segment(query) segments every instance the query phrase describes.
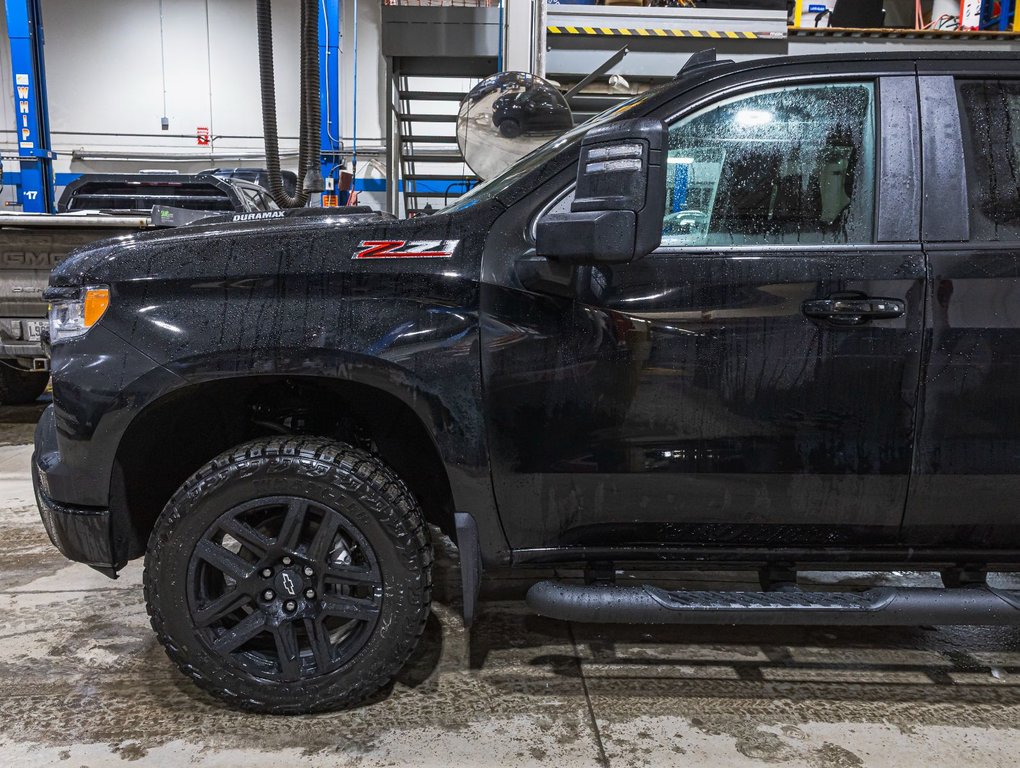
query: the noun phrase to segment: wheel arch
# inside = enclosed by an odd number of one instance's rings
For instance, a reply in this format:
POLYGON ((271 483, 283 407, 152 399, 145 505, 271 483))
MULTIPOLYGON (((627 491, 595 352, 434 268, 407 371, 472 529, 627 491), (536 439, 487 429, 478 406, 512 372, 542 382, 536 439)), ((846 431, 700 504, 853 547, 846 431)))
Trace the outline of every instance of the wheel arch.
POLYGON ((144 554, 150 532, 167 501, 186 479, 204 463, 232 447, 254 438, 287 435, 311 435, 345 441, 377 452, 406 483, 422 505, 427 520, 453 537, 456 504, 448 466, 436 438, 450 418, 438 402, 416 390, 387 382, 367 382, 345 378, 283 374, 255 375, 247 374, 191 382, 164 394, 144 407, 129 423, 119 442, 112 469, 110 491, 113 549, 121 563, 144 554))

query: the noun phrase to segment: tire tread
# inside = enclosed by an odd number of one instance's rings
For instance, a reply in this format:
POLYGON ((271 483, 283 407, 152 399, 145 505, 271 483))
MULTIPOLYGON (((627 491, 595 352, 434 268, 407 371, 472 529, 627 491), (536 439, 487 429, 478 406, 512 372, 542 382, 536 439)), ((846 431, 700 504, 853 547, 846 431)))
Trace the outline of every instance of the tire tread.
POLYGON ((383 688, 405 664, 424 632, 431 602, 433 556, 429 532, 419 504, 404 482, 378 457, 366 451, 329 439, 328 438, 262 438, 240 445, 212 459, 190 477, 167 503, 150 537, 143 575, 143 584, 150 623, 173 663, 202 689, 240 709, 269 714, 294 714, 352 707, 383 688), (276 457, 296 458, 321 462, 358 478, 383 498, 390 501, 391 520, 379 519, 385 526, 395 531, 403 531, 408 552, 419 564, 423 581, 419 610, 411 612, 395 641, 395 647, 403 650, 399 655, 369 670, 354 688, 328 700, 299 706, 256 697, 232 690, 214 676, 205 675, 191 663, 184 652, 172 639, 159 609, 158 590, 150 558, 167 546, 182 518, 184 500, 192 495, 200 494, 204 486, 225 469, 238 462, 276 457))

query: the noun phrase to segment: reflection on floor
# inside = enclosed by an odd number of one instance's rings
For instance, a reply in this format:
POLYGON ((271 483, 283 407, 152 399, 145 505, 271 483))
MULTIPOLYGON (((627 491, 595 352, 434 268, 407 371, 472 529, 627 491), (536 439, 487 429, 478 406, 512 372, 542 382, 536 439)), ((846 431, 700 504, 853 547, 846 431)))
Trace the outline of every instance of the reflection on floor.
POLYGON ((117 581, 63 560, 48 541, 35 511, 28 471, 31 433, 40 408, 0 409, 0 733, 0 764, 7 766, 100 765, 309 766, 691 766, 1013 766, 1020 737, 1020 628, 904 628, 604 627, 561 624, 529 615, 520 601, 529 582, 505 577, 487 583, 482 615, 470 634, 460 627, 456 555, 447 544, 439 556, 435 610, 418 653, 389 690, 356 711, 297 718, 258 717, 227 710, 174 671, 148 627, 140 588, 141 566, 134 562, 117 581))

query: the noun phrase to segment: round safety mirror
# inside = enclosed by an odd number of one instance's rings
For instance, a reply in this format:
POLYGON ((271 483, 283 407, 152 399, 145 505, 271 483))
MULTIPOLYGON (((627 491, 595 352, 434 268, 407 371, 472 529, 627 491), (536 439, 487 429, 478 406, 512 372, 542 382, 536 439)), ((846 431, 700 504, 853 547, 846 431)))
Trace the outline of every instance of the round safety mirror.
POLYGON ((458 144, 467 163, 480 178, 487 179, 497 175, 523 156, 573 127, 572 113, 564 97, 552 83, 538 76, 522 72, 504 72, 485 79, 472 89, 461 103, 457 125, 458 144))

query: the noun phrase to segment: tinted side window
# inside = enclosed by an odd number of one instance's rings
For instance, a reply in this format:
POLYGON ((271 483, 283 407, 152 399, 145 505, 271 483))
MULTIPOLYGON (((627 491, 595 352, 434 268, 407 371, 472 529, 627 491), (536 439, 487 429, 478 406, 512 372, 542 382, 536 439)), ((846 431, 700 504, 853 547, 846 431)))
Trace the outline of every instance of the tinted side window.
POLYGON ((868 82, 779 88, 733 98, 687 117, 671 127, 666 214, 663 231, 663 246, 872 243, 874 236, 876 138, 874 86, 868 82))
POLYGON ((241 196, 246 200, 245 208, 248 210, 260 210, 260 202, 259 193, 255 190, 250 189, 246 187, 238 187, 241 196))
POLYGON ((998 81, 965 81, 957 84, 963 125, 965 153, 968 181, 972 239, 985 241, 1020 240, 1020 82, 998 81))

